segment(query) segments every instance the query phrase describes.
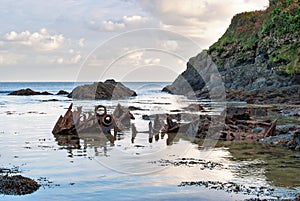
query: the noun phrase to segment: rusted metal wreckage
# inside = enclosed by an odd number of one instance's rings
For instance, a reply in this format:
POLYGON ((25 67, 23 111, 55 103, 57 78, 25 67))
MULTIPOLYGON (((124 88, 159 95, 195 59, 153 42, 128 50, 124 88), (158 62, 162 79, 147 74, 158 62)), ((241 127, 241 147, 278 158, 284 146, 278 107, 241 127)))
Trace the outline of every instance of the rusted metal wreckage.
POLYGON ((107 108, 102 105, 96 105, 93 112, 88 112, 87 114, 82 112, 82 107, 77 107, 77 110, 73 111, 72 112, 73 104, 72 102, 64 116, 60 116, 53 129, 52 132, 55 135, 67 134, 88 133, 96 132, 109 133, 112 129, 116 135, 120 128, 128 127, 130 124, 130 119, 134 119, 134 116, 127 110, 118 105, 115 110, 113 114, 107 114, 107 108))
MULTIPOLYGON (((110 133, 112 129, 115 137, 118 131, 131 127, 130 119, 135 119, 128 109, 124 109, 119 103, 112 114, 108 114, 106 106, 100 105, 95 106, 94 112, 82 113, 82 107, 77 107, 77 110, 72 111, 73 104, 71 104, 64 116, 60 116, 52 131, 53 135, 61 135, 70 134, 99 132, 104 133, 110 133)), ((251 118, 254 113, 257 113, 256 108, 236 108, 227 108, 225 122, 219 122, 222 126, 222 128, 217 136, 218 139, 227 140, 257 140, 274 135, 276 127, 277 119, 272 122, 270 120, 258 121, 251 118)), ((172 134, 180 132, 189 135, 188 132, 193 132, 193 137, 203 138, 207 137, 208 130, 213 124, 210 116, 204 115, 189 123, 180 123, 174 119, 174 115, 160 115, 156 114, 154 120, 154 126, 150 120, 149 125, 149 134, 163 133, 172 134), (165 118, 165 122, 161 120, 165 118)), ((133 125, 132 127, 133 137, 138 133, 133 125)), ((266 113, 261 115, 266 116, 266 113)))

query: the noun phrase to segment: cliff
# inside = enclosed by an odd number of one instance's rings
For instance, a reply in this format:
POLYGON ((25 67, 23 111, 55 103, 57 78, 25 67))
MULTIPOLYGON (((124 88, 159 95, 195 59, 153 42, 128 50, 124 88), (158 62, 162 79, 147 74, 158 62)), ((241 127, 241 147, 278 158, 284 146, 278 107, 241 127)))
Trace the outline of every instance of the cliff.
POLYGON ((242 66, 253 65, 274 69, 285 72, 289 74, 294 74, 300 71, 299 57, 300 49, 300 8, 298 0, 271 0, 269 8, 264 11, 245 12, 234 16, 229 27, 223 36, 214 44, 209 48, 208 52, 221 70, 225 70, 229 68, 242 66))
POLYGON ((206 84, 203 80, 203 75, 195 72, 200 71, 204 64, 200 55, 207 55, 217 67, 227 90, 252 90, 287 87, 300 84, 300 65, 299 61, 300 49, 300 6, 298 0, 270 0, 269 6, 266 10, 240 13, 233 17, 230 25, 226 31, 220 39, 206 50, 195 57, 191 58, 187 65, 187 69, 174 81, 172 85, 167 86, 162 90, 170 93, 187 95, 192 92, 183 90, 186 88, 193 89, 195 94, 199 97, 203 94, 206 84), (182 87, 182 79, 184 79, 186 84, 190 85, 190 87, 182 87), (192 61, 196 58, 200 58, 198 61, 192 61))

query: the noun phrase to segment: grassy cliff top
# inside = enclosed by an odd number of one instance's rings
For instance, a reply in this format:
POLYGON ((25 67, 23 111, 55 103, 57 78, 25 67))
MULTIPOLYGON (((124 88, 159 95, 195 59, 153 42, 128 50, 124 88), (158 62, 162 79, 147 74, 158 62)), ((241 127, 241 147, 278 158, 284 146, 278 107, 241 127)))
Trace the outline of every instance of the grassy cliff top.
POLYGON ((228 66, 232 67, 241 66, 249 64, 257 64, 258 59, 260 65, 269 67, 292 74, 300 72, 299 56, 300 54, 300 9, 299 0, 270 0, 269 6, 266 10, 260 11, 246 12, 238 14, 233 17, 230 25, 227 30, 221 38, 209 48, 208 52, 212 55, 214 59, 222 70, 228 66))

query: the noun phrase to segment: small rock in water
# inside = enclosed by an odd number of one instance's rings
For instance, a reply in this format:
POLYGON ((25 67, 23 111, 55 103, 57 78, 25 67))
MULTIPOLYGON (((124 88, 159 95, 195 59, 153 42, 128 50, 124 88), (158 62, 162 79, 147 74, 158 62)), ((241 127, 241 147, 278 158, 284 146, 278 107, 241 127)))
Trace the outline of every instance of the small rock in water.
POLYGON ((21 176, 22 175, 9 176, 5 175, 7 176, 0 176, 0 194, 13 195, 23 195, 32 193, 39 189, 40 185, 35 181, 29 178, 21 176))
POLYGON ((32 89, 28 88, 27 89, 23 89, 15 91, 12 92, 7 95, 15 95, 22 96, 37 95, 54 95, 46 91, 42 92, 33 91, 32 89))
POLYGON ((145 120, 150 120, 150 116, 148 115, 142 115, 142 119, 145 120))
POLYGON ((69 95, 69 92, 62 90, 61 90, 55 95, 69 95))

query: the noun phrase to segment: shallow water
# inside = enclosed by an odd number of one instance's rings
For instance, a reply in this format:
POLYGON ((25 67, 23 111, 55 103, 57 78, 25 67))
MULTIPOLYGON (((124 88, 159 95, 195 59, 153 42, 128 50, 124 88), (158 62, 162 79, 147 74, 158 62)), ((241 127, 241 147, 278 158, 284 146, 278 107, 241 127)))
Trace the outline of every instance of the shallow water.
MULTIPOLYGON (((242 193, 230 193, 220 190, 209 189, 202 186, 179 186, 181 182, 206 181, 234 182, 246 186, 263 186, 276 189, 269 197, 283 196, 288 197, 300 190, 295 186, 278 185, 268 174, 265 167, 260 164, 263 159, 247 158, 243 160, 237 160, 237 156, 226 148, 218 147, 204 148, 200 145, 192 143, 193 139, 180 135, 150 136, 152 143, 149 139, 148 128, 148 121, 142 119, 143 114, 150 115, 160 113, 172 113, 171 110, 181 109, 192 102, 181 96, 174 96, 158 92, 165 83, 144 83, 132 86, 142 95, 132 99, 121 101, 74 101, 75 106, 83 105, 85 110, 92 109, 94 105, 99 104, 107 105, 110 113, 118 102, 125 106, 135 106, 145 110, 132 111, 136 118, 133 122, 139 132, 133 142, 130 128, 118 134, 116 141, 109 141, 107 137, 102 134, 79 134, 79 139, 69 140, 53 136, 51 131, 59 116, 65 112, 72 100, 62 96, 34 96, 24 97, 6 96, 5 92, 0 97, 0 158, 0 167, 10 168, 18 167, 22 175, 38 180, 42 186, 39 190, 32 194, 23 196, 14 196, 0 195, 0 199, 11 200, 112 200, 242 200, 258 196, 254 194, 246 195, 242 193), (44 102, 40 100, 59 99, 54 102, 44 102)), ((222 104, 206 103, 205 107, 212 114, 218 114, 222 109, 222 104)), ((296 173, 295 178, 300 180, 299 174, 296 173)), ((300 160, 296 158, 296 163, 300 160)))

